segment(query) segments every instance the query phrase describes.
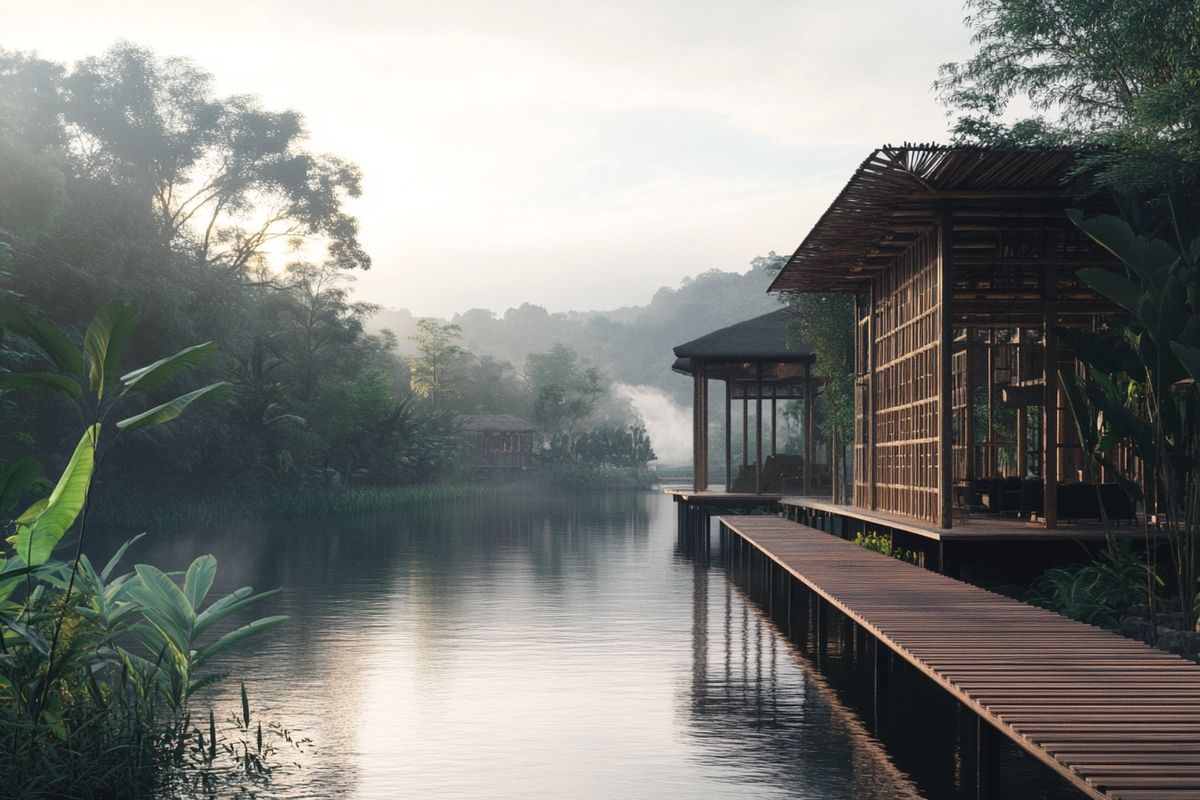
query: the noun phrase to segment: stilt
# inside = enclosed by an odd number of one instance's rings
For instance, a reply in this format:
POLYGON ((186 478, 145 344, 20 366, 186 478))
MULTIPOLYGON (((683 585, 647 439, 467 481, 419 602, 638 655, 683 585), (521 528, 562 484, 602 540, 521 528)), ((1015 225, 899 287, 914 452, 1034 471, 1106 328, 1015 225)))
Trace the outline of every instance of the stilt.
POLYGON ((1001 736, 995 728, 980 717, 976 716, 976 776, 975 785, 979 800, 1001 796, 1001 736))
POLYGON ((885 725, 887 715, 888 691, 891 663, 891 650, 877 639, 873 638, 874 668, 874 722, 876 735, 880 735, 885 725))

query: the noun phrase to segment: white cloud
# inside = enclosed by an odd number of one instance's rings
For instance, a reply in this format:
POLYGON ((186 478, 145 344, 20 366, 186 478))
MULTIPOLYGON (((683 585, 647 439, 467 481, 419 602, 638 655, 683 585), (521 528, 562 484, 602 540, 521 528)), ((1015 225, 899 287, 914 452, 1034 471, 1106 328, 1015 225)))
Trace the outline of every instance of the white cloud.
POLYGON ((220 91, 259 93, 267 105, 299 108, 307 117, 313 145, 359 162, 366 172, 366 196, 353 204, 377 267, 357 283, 360 295, 422 313, 447 314, 473 305, 501 309, 528 299, 560 310, 644 302, 656 287, 708 268, 739 269, 758 252, 792 249, 858 162, 878 143, 941 137, 946 124, 928 89, 940 62, 963 58, 968 48, 958 0, 899 4, 885 0, 717 2, 706 0, 590 3, 543 0, 418 2, 289 0, 214 0, 202 5, 143 0, 95 0, 86 14, 66 15, 30 3, 4 9, 3 45, 67 61, 98 52, 119 37, 147 44, 166 54, 190 56, 216 75, 220 91))

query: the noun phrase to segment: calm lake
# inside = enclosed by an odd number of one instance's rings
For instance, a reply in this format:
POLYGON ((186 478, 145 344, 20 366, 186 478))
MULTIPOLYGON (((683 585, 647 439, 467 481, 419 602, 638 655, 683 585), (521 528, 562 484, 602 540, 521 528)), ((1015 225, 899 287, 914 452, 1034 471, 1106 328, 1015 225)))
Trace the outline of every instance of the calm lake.
MULTIPOLYGON (((832 643, 818 670, 727 577, 718 559, 693 558, 677 547, 675 506, 661 493, 613 492, 576 496, 508 495, 493 501, 368 516, 229 525, 216 530, 153 532, 133 550, 133 559, 182 570, 193 555, 210 552, 221 561, 216 593, 247 585, 284 591, 259 607, 259 614, 287 613, 291 620, 238 652, 228 690, 216 699, 219 716, 237 709, 237 680, 245 679, 254 711, 312 740, 301 752, 280 754, 281 770, 267 795, 282 798, 835 798, 956 798, 969 796, 956 730, 962 721, 953 705, 919 680, 896 676, 901 711, 883 731, 870 722, 869 704, 832 643)), ((1005 751, 1005 797, 1076 797, 1014 751, 1005 751)), ((88 550, 105 559, 127 532, 94 537, 88 550)))

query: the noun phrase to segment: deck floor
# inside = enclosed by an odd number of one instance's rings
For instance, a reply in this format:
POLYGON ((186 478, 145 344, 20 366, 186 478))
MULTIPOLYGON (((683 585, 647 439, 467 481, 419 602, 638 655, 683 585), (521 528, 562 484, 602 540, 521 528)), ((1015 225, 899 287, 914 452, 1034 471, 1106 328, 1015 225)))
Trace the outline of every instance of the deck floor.
POLYGON ((675 487, 664 488, 665 493, 673 497, 676 501, 703 506, 742 506, 755 505, 768 506, 777 504, 784 495, 778 494, 758 494, 751 492, 728 492, 717 490, 697 490, 675 487))
POLYGON ((798 523, 765 516, 721 516, 721 524, 844 613, 1031 754, 1053 768, 1091 797, 1106 800, 1200 800, 1200 665, 1100 629, 867 550, 798 523))
MULTIPOLYGON (((1047 529, 1040 524, 1020 519, 978 516, 956 519, 953 528, 942 528, 910 518, 884 512, 867 510, 851 505, 833 503, 827 499, 793 496, 784 496, 779 503, 785 507, 800 507, 860 520, 869 524, 889 527, 937 541, 1032 540, 1045 540, 1104 539, 1106 535, 1102 526, 1095 523, 1078 523, 1060 522, 1056 529, 1047 529)), ((1142 539, 1145 535, 1143 528, 1126 524, 1114 526, 1112 535, 1125 539, 1142 539)))

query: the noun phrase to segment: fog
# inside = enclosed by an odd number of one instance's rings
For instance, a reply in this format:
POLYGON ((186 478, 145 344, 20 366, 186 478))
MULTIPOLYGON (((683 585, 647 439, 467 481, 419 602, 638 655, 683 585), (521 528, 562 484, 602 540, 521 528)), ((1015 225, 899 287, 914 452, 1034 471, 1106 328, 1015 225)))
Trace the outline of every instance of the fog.
POLYGON ((649 435, 658 458, 657 462, 662 465, 684 465, 690 463, 692 455, 691 428, 691 410, 678 405, 664 390, 642 385, 615 384, 614 393, 627 400, 636 412, 649 435))

